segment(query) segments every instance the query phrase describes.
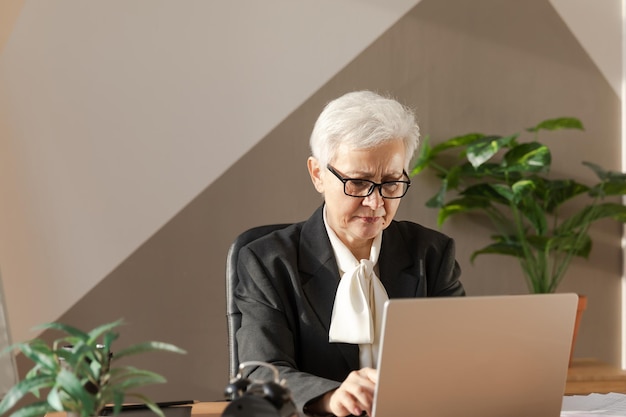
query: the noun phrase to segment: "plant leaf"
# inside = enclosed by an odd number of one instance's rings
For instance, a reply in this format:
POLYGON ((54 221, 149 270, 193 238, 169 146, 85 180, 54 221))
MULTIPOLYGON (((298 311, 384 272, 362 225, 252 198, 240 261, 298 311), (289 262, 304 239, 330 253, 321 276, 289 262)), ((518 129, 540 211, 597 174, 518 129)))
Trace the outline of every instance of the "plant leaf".
POLYGON ((455 148, 460 147, 465 147, 483 139, 487 136, 481 133, 470 133, 463 135, 454 137, 440 143, 433 147, 432 152, 433 157, 444 151, 455 148))
POLYGON ((467 159, 475 169, 488 161, 502 149, 511 146, 515 141, 517 134, 505 137, 497 136, 488 136, 474 142, 467 146, 467 159))
POLYGON ((146 342, 135 344, 124 349, 118 352, 114 356, 116 360, 123 357, 140 353, 154 351, 164 351, 182 354, 186 354, 186 351, 172 344, 163 342, 153 341, 146 342))
POLYGON ((590 195, 595 196, 602 198, 609 196, 622 196, 626 194, 626 182, 619 180, 612 180, 614 179, 604 182, 603 182, 596 186, 590 191, 590 195))
POLYGON ((40 417, 44 415, 49 412, 54 411, 46 402, 37 402, 25 406, 16 411, 12 413, 10 417, 40 417))
POLYGON ((429 143, 429 138, 428 136, 423 139, 418 151, 418 155, 409 176, 412 177, 420 173, 423 169, 427 167, 434 156, 432 153, 432 149, 429 143))
POLYGON ((109 399, 114 392, 110 390, 113 386, 117 392, 118 391, 126 392, 131 389, 147 385, 165 383, 166 379, 162 376, 154 372, 148 371, 128 366, 126 367, 122 367, 112 370, 112 376, 110 384, 103 386, 102 396, 109 399))
MULTIPOLYGON (((516 194, 512 188, 505 184, 492 184, 486 188, 490 188, 495 191, 496 194, 504 199, 506 203, 511 203, 516 204, 517 199, 516 194)), ((475 188, 481 185, 474 187, 475 188)))
POLYGON ((87 392, 84 386, 85 381, 81 381, 75 374, 66 369, 61 369, 56 379, 56 387, 63 389, 71 397, 75 399, 82 404, 82 407, 89 412, 93 412, 95 408, 94 398, 91 394, 87 392))
POLYGON ((480 199, 506 205, 508 204, 510 195, 507 195, 507 191, 508 187, 506 185, 494 183, 495 184, 488 184, 483 183, 467 187, 464 191, 460 192, 462 196, 469 199, 468 202, 473 208, 478 207, 482 208, 487 206, 480 205, 472 200, 480 199))
POLYGON ((523 258, 524 254, 522 249, 520 245, 514 242, 498 241, 498 242, 490 244, 479 250, 473 252, 470 258, 470 262, 473 263, 476 257, 480 255, 487 254, 496 254, 513 256, 519 258, 523 258))
POLYGON ((541 122, 534 127, 526 129, 527 131, 532 132, 537 132, 540 130, 547 130, 551 131, 563 129, 573 129, 584 130, 582 123, 579 119, 571 117, 562 117, 558 118, 548 119, 541 122))
POLYGON ((120 391, 115 391, 113 395, 113 402, 114 404, 113 415, 118 415, 121 411, 123 402, 125 398, 124 392, 120 391))
POLYGON ((505 167, 507 172, 545 172, 549 171, 551 162, 551 155, 548 147, 537 142, 522 143, 508 151, 504 156, 502 166, 505 167))
POLYGON ((60 395, 59 390, 57 387, 55 387, 49 391, 47 398, 47 402, 54 410, 59 411, 63 411, 64 409, 64 405, 60 395))
POLYGON ((541 206, 538 201, 530 196, 527 195, 520 198, 519 205, 519 210, 530 223, 532 226, 535 233, 541 236, 546 234, 548 231, 548 224, 544 209, 541 206))
POLYGON ((529 241, 536 247, 542 250, 546 249, 563 253, 570 253, 575 256, 586 258, 589 256, 592 246, 592 242, 590 236, 586 233, 580 234, 582 235, 574 234, 548 237, 550 238, 535 236, 529 237, 529 241))
POLYGON ((426 207, 437 208, 443 207, 445 203, 445 196, 447 192, 447 185, 448 183, 446 179, 443 179, 441 183, 441 187, 439 191, 432 197, 426 202, 426 207))
POLYGON ((560 206, 567 201, 579 195, 589 191, 589 187, 574 180, 551 180, 536 176, 529 179, 532 181, 535 187, 535 194, 536 198, 543 202, 543 208, 549 213, 553 213, 560 206))
POLYGON ((36 364, 46 369, 51 370, 58 368, 59 364, 55 359, 52 351, 48 345, 41 339, 34 339, 29 342, 19 343, 15 345, 24 355, 36 364))
POLYGON ((45 323, 41 325, 35 327, 35 329, 42 330, 53 329, 61 331, 77 338, 81 340, 86 340, 88 337, 86 333, 70 325, 60 323, 56 322, 52 322, 48 323, 45 323))
POLYGON ((440 208, 438 215, 438 223, 440 227, 444 223, 446 219, 452 215, 465 212, 468 212, 479 209, 483 209, 491 205, 489 201, 483 198, 463 197, 449 202, 440 208))
POLYGON ((594 171, 600 180, 605 181, 615 180, 620 181, 626 181, 626 173, 619 172, 615 171, 606 170, 596 164, 590 163, 592 162, 583 161, 582 164, 588 167, 594 171))
POLYGON ((611 218, 622 223, 626 222, 626 206, 615 203, 603 203, 591 206, 587 206, 582 210, 561 223, 558 227, 555 228, 555 234, 562 235, 568 234, 572 231, 586 226, 602 218, 611 218))
MULTIPOLYGON (((92 344, 102 336, 103 334, 112 332, 111 330, 123 324, 123 319, 119 319, 113 322, 104 324, 97 327, 90 331, 88 334, 89 335, 87 344, 92 344)), ((113 339, 117 338, 117 335, 113 339)))
POLYGON ((41 389, 52 387, 54 385, 55 379, 53 375, 37 375, 20 381, 9 389, 0 403, 0 415, 4 414, 26 395, 29 393, 35 392, 41 389))

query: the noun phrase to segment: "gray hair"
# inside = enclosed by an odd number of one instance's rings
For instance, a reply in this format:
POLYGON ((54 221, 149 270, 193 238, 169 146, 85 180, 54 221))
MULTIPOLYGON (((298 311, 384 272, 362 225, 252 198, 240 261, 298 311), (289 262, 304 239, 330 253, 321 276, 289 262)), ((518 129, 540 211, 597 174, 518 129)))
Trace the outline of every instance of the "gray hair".
POLYGON ((358 91, 348 93, 328 103, 316 121, 310 139, 310 147, 313 156, 324 166, 332 161, 339 146, 345 144, 356 149, 366 149, 375 147, 391 140, 402 140, 406 153, 406 158, 404 168, 408 171, 410 162, 419 142, 419 129, 412 110, 393 99, 384 97, 371 91, 358 91))

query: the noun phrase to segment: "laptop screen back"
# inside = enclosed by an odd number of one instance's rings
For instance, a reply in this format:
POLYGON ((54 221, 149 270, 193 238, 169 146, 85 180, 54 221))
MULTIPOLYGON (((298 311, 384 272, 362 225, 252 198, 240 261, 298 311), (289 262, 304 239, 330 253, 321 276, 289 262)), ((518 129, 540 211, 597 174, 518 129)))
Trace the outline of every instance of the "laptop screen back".
POLYGON ((383 337, 379 359, 379 378, 375 394, 374 417, 422 416, 435 417, 559 417, 567 373, 577 302, 577 294, 534 294, 527 295, 404 299, 391 300, 385 305, 383 337))

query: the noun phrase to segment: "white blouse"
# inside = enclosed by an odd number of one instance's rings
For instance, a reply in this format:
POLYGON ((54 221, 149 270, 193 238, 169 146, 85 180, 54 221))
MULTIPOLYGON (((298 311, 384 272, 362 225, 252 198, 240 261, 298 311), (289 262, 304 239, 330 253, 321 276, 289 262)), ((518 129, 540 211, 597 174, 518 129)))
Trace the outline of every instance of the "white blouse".
POLYGON ((324 223, 337 260, 341 278, 335 297, 329 333, 329 341, 359 344, 360 366, 376 368, 382 327, 382 319, 384 303, 389 299, 384 287, 377 275, 378 269, 377 263, 382 241, 382 233, 375 238, 372 244, 369 259, 357 260, 350 250, 345 246, 329 226, 327 220, 325 208, 324 211, 324 223))

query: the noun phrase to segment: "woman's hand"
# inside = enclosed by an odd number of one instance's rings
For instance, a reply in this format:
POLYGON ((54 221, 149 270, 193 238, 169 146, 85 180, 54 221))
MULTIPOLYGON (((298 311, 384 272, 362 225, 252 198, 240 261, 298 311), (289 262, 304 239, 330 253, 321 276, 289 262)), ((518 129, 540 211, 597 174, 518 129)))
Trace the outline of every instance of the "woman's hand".
POLYGON ((336 416, 341 417, 347 416, 352 414, 358 416, 364 412, 371 416, 375 388, 378 376, 377 370, 370 368, 363 368, 359 370, 351 372, 341 386, 330 394, 327 405, 327 410, 336 416))

